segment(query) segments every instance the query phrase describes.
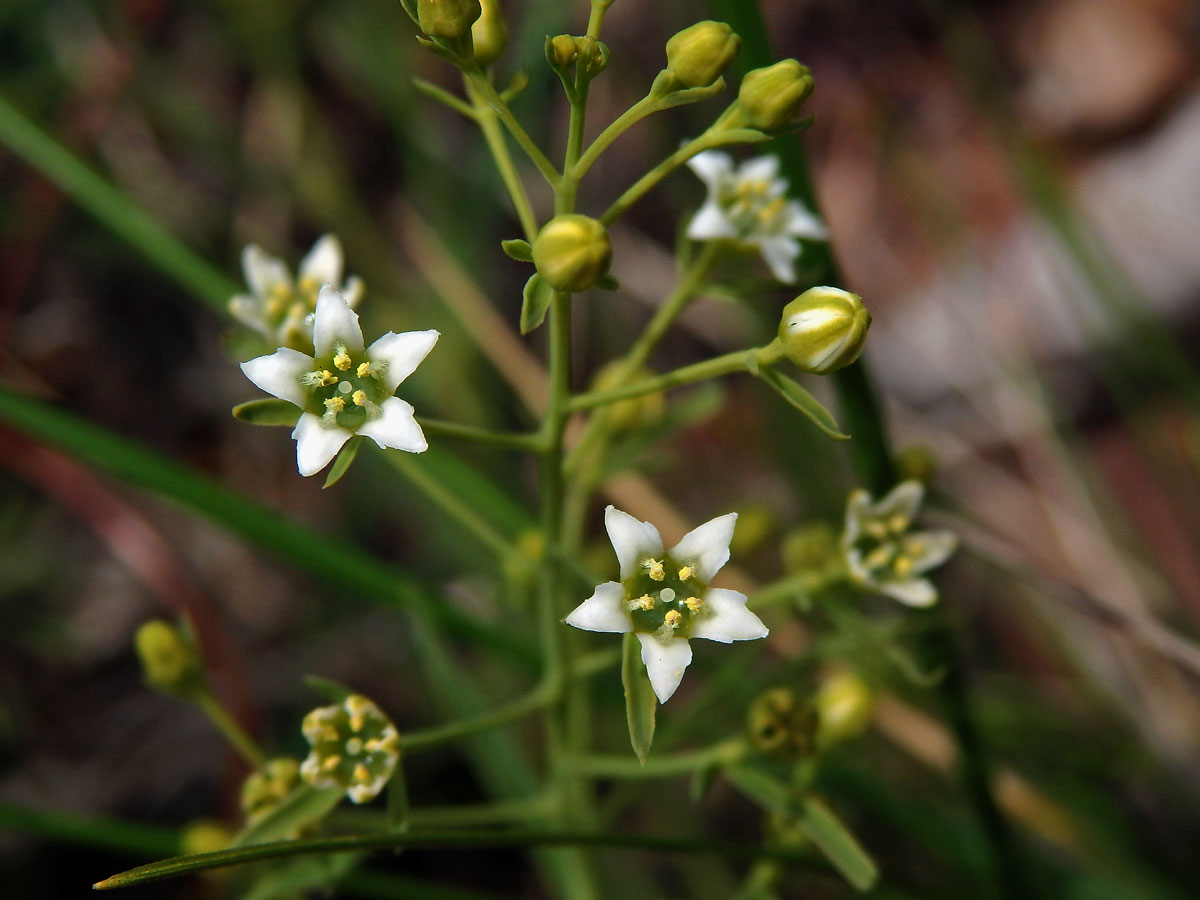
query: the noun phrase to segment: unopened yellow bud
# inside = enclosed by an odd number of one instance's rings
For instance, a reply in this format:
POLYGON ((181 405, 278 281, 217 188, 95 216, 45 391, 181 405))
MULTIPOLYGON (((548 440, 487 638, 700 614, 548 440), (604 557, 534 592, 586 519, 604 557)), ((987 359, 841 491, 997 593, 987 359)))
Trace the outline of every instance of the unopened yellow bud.
POLYGON ((460 38, 470 32, 473 23, 480 18, 482 12, 480 0, 418 0, 417 7, 418 24, 427 36, 451 40, 460 38))
POLYGON ((732 62, 740 48, 741 40, 726 23, 707 20, 695 24, 677 33, 666 42, 667 70, 684 87, 704 87, 712 84, 732 62))
POLYGON ((545 45, 545 53, 547 61, 551 67, 557 71, 563 71, 574 62, 577 52, 575 39, 571 35, 562 34, 552 37, 547 37, 545 45))
POLYGON ((797 297, 784 308, 778 333, 788 358, 803 371, 819 374, 827 374, 854 362, 862 352, 872 318, 858 295, 834 287, 814 287, 797 297))
POLYGON ((753 70, 745 75, 740 86, 737 103, 749 126, 764 131, 774 131, 786 127, 792 121, 800 107, 812 91, 813 81, 808 68, 793 59, 787 59, 768 67, 753 70))
POLYGON ((193 647, 178 628, 163 620, 153 620, 142 625, 135 635, 135 647, 147 684, 161 691, 182 696, 193 696, 204 687, 199 661, 193 647))
POLYGON ((577 67, 589 78, 594 77, 607 68, 611 55, 607 45, 588 35, 575 38, 577 67))
POLYGON ((853 672, 846 671, 834 675, 825 681, 819 689, 816 698, 820 737, 823 742, 845 740, 861 734, 869 725, 875 711, 875 698, 873 692, 863 679, 853 672))
POLYGON ((588 289, 608 272, 612 256, 611 242, 603 223, 581 214, 564 214, 551 219, 542 229, 532 245, 533 260, 539 274, 556 290, 575 293, 588 289))
POLYGON ((503 52, 508 42, 508 32, 507 25, 500 10, 498 0, 480 0, 481 14, 471 27, 472 38, 475 58, 480 65, 491 65, 503 52))

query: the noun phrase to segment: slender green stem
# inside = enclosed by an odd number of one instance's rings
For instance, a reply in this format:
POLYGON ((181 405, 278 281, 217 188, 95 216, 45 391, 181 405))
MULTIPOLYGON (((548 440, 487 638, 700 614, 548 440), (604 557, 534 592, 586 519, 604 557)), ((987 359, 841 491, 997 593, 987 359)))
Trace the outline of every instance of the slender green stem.
POLYGON ((208 717, 213 724, 246 761, 254 768, 260 768, 266 761, 266 756, 257 743, 253 740, 210 692, 206 691, 195 698, 195 702, 208 717))
POLYGON ((504 124, 518 144, 552 187, 557 187, 561 175, 542 151, 538 147, 513 114, 507 103, 502 98, 488 79, 480 70, 465 70, 464 75, 482 100, 490 107, 504 124))
POLYGON ((549 681, 544 681, 525 696, 476 716, 456 720, 443 725, 415 731, 406 732, 401 736, 405 754, 440 746, 468 736, 513 722, 556 701, 559 693, 549 681))
POLYGON ((416 88, 427 96, 468 118, 477 122, 481 111, 478 105, 473 107, 439 86, 420 78, 413 78, 412 83, 416 88))
POLYGON ((735 351, 697 363, 679 368, 664 374, 612 389, 595 391, 574 395, 567 406, 570 411, 578 411, 608 404, 644 395, 687 385, 741 371, 753 371, 757 354, 762 348, 735 351))
POLYGON ((586 34, 593 38, 598 38, 606 12, 611 4, 613 0, 591 0, 591 5, 586 34))
POLYGON ((173 279, 214 310, 224 313, 228 299, 239 291, 239 287, 197 255, 155 220, 39 128, 16 108, 0 97, 0 142, 60 188, 67 195, 173 279))
POLYGON ((465 502, 444 483, 430 474, 420 462, 407 453, 399 450, 384 452, 384 458, 415 487, 447 513, 502 560, 512 557, 516 552, 512 544, 471 506, 465 502))
POLYGON ((644 764, 628 754, 579 756, 571 759, 570 764, 578 773, 594 778, 618 778, 629 779, 665 777, 692 773, 699 769, 712 764, 732 764, 741 759, 748 748, 740 737, 718 743, 701 750, 648 758, 644 764))
POLYGON ((658 110, 658 98, 648 95, 629 108, 603 130, 593 141, 571 169, 567 170, 572 177, 581 179, 606 149, 627 130, 640 121, 658 110))
POLYGON ((426 435, 432 435, 469 441, 520 450, 535 451, 541 445, 537 434, 517 434, 498 432, 485 428, 441 420, 420 417, 418 421, 426 435))
POLYGON ((498 171, 512 201, 526 239, 532 243, 538 231, 537 223, 528 194, 517 172, 497 119, 497 110, 485 100, 475 88, 470 78, 464 75, 464 88, 474 104, 473 118, 477 121, 494 160, 498 171))
POLYGON ((798 574, 783 578, 761 588, 749 596, 748 605, 757 610, 794 600, 798 594, 803 595, 808 594, 811 575, 805 574, 798 574))
POLYGON ((693 157, 706 150, 731 144, 759 142, 769 139, 766 134, 745 129, 714 130, 710 129, 685 145, 654 167, 617 198, 611 206, 600 216, 600 221, 606 225, 610 225, 623 214, 643 196, 655 187, 665 178, 693 157))

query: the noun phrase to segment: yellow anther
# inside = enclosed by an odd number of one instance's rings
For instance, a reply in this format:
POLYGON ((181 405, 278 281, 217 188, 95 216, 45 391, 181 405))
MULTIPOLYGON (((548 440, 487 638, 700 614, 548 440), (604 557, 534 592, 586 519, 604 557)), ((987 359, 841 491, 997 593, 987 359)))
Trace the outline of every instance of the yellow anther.
POLYGON ((267 300, 266 307, 267 314, 273 318, 281 316, 284 310, 286 302, 286 298, 278 297, 272 297, 267 300))
POLYGON ((877 521, 871 521, 865 525, 865 530, 869 536, 878 540, 882 540, 888 536, 888 528, 883 522, 877 521))
POLYGON ((681 581, 685 581, 693 577, 695 571, 693 567, 685 565, 678 570, 678 579, 681 581))
POLYGON ((673 628, 678 626, 682 620, 682 614, 677 610, 672 609, 667 612, 664 617, 664 624, 669 627, 673 628))
POLYGON ((321 764, 324 769, 328 771, 332 771, 339 767, 342 761, 342 757, 339 755, 334 755, 325 759, 323 763, 321 764))
POLYGON ((655 602, 654 598, 648 594, 644 594, 636 600, 642 610, 646 610, 647 611, 653 609, 655 602))
POLYGON ((776 198, 764 205, 758 214, 759 221, 763 224, 768 226, 775 222, 782 212, 786 204, 785 198, 781 196, 776 198))
POLYGON ((301 320, 311 311, 303 302, 296 302, 291 305, 288 310, 288 317, 295 320, 301 320))
POLYGON ((345 346, 338 344, 335 349, 336 351, 333 360, 335 367, 342 371, 350 369, 353 364, 351 358, 347 352, 345 346))
POLYGON ((359 364, 356 371, 358 378, 364 378, 369 377, 372 373, 372 368, 371 363, 369 361, 359 364))
POLYGON ((329 370, 321 370, 321 384, 324 386, 330 386, 336 383, 339 379, 329 370))
POLYGON ((887 526, 893 533, 897 534, 901 533, 907 529, 909 525, 909 519, 905 516, 901 514, 894 514, 888 520, 887 526))
POLYGON ((912 573, 914 566, 913 560, 909 557, 904 555, 898 555, 893 562, 893 570, 896 575, 903 577, 912 573))
POLYGON ((325 408, 334 413, 340 413, 345 407, 345 401, 339 397, 332 397, 324 401, 325 408))
POLYGON ((368 754, 372 754, 377 753, 384 749, 384 742, 376 738, 374 738, 367 741, 364 746, 365 749, 368 754))
POLYGON ((339 737, 338 731, 335 726, 328 724, 320 731, 320 736, 324 741, 331 742, 337 741, 339 737))
POLYGON ((366 721, 362 714, 355 714, 349 717, 349 721, 352 731, 358 732, 362 730, 366 721))
POLYGON ((315 294, 320 286, 320 282, 313 276, 305 276, 298 282, 297 287, 298 291, 302 293, 311 294, 315 294))
POLYGON ((693 596, 685 599, 684 603, 691 612, 697 612, 702 608, 703 604, 701 599, 693 596))
POLYGON ((352 737, 346 741, 345 748, 348 755, 355 756, 359 755, 363 749, 363 740, 358 737, 352 737))
POLYGON ((278 301, 281 305, 285 302, 290 299, 293 293, 292 287, 285 282, 277 282, 269 288, 268 296, 271 300, 278 301))
POLYGON ((401 748, 401 742, 398 734, 393 733, 383 738, 382 743, 383 750, 390 754, 399 755, 401 748))
POLYGON ((648 570, 649 577, 653 580, 662 582, 665 578, 665 571, 663 563, 659 560, 649 559, 643 564, 648 570))
POLYGON ((877 548, 867 555, 865 562, 868 567, 875 568, 885 565, 891 560, 895 549, 889 545, 885 545, 877 548))
POLYGON ((352 394, 352 400, 355 405, 360 407, 365 405, 368 402, 366 393, 361 388, 352 394))
POLYGON ((361 783, 365 783, 371 781, 371 776, 369 771, 363 763, 358 763, 355 767, 353 774, 354 780, 361 783))

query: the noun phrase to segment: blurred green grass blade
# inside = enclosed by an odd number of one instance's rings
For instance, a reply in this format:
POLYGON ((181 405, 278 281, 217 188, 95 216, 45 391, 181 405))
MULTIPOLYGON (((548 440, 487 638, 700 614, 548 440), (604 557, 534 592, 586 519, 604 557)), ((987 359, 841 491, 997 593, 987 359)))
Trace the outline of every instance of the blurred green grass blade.
MULTIPOLYGON (((47 404, 0 386, 0 420, 22 433, 55 446, 83 462, 134 486, 144 487, 193 509, 263 550, 338 587, 376 601, 411 604, 425 589, 417 580, 367 554, 354 545, 301 527, 283 516, 241 496, 181 464, 47 404)), ((446 604, 431 605, 439 623, 455 633, 496 649, 528 665, 536 658, 529 643, 465 615, 446 604)))
POLYGON ((822 803, 814 798, 808 798, 803 803, 798 822, 801 828, 813 841, 850 884, 860 891, 870 890, 878 880, 879 872, 877 866, 842 822, 822 803))
POLYGON ((224 313, 228 299, 240 290, 238 286, 198 256, 159 223, 44 132, 14 106, 0 97, 0 142, 57 186, 74 201, 212 309, 224 313))
POLYGON ((59 842, 84 845, 137 855, 148 854, 163 854, 177 852, 179 846, 177 833, 171 829, 107 817, 84 816, 77 813, 43 810, 0 801, 0 830, 42 836, 59 842))

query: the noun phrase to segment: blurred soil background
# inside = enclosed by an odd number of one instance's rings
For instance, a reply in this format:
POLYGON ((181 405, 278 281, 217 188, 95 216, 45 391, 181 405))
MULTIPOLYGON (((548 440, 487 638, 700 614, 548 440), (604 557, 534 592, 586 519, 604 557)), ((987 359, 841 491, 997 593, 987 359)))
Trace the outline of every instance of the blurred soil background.
MULTIPOLYGON (((764 0, 775 51, 813 69, 815 125, 803 137, 847 287, 863 295, 875 318, 867 353, 899 445, 929 447, 937 458, 933 520, 959 530, 968 547, 942 580, 983 741, 998 770, 1000 804, 1041 875, 1037 897, 1186 898, 1200 885, 1200 526, 1200 54, 1200 6, 1187 0, 764 0)), ((0 7, 0 94, 238 284, 241 247, 253 241, 293 263, 327 230, 342 237, 349 271, 367 280, 366 331, 435 327, 443 333, 435 354, 405 387, 419 414, 518 429, 532 422, 522 403, 539 392, 541 337, 500 339, 489 308, 514 325, 526 268, 501 256, 498 241, 519 235, 481 140, 466 122, 413 89, 413 74, 454 90, 453 70, 415 45, 412 25, 394 0, 181 3, 168 0, 9 0, 0 7)), ((303 753, 297 720, 314 703, 303 676, 327 675, 367 691, 405 728, 438 721, 412 664, 412 632, 397 612, 281 565, 193 515, 0 427, 0 894, 80 897, 94 879, 172 850, 178 828, 201 817, 234 822, 243 767, 195 710, 145 689, 129 644, 136 626, 152 616, 191 615, 220 691, 251 730, 282 752, 303 753)), ((287 433, 235 423, 228 409, 257 393, 236 368, 240 345, 225 322, 4 148, 0 148, 0 374, 10 385, 203 471, 268 506, 441 584, 462 612, 494 622, 506 613, 484 554, 370 453, 334 491, 296 474, 287 433)), ((677 397, 685 428, 631 457, 633 472, 612 479, 605 500, 672 529, 734 507, 759 524, 734 555, 762 583, 780 573, 779 536, 814 516, 836 523, 851 481, 841 456, 743 380, 677 397)), ((846 754, 830 791, 881 862, 887 897, 999 897, 941 738, 884 711, 879 729, 846 754)), ((703 197, 699 180, 680 171, 613 230, 621 292, 580 301, 578 386, 613 355, 673 283, 676 231, 703 197)), ((641 96, 662 64, 665 38, 713 11, 706 4, 614 2, 603 33, 614 61, 592 90, 591 134, 641 96)), ((566 111, 541 57, 544 35, 582 29, 586 4, 507 3, 513 37, 499 79, 526 68, 533 81, 513 107, 545 146, 561 146, 566 111)), ((791 293, 769 285, 749 304, 717 298, 695 305, 655 360, 660 369, 763 340, 791 293)), ((724 99, 655 116, 616 143, 585 182, 584 211, 594 213, 724 107, 724 99)), ((536 896, 518 857, 499 853, 466 872, 440 854, 378 865, 500 896, 536 896)), ((533 473, 512 456, 454 446, 455 460, 508 488, 489 511, 517 525, 532 502, 533 473)), ((464 759, 450 753, 413 762, 424 799, 450 803, 480 794, 464 759)), ((515 693, 526 674, 463 647, 463 659, 492 701, 515 693)), ((139 889, 139 897, 221 897, 227 887, 199 879, 139 889)), ((755 826, 733 796, 713 799, 737 833, 755 826)), ((411 896, 401 882, 362 883, 346 895, 411 896)), ((808 886, 807 898, 852 896, 832 878, 808 886)), ((941 716, 928 690, 910 684, 906 699, 941 716)), ((692 896, 687 875, 659 882, 692 896)))

